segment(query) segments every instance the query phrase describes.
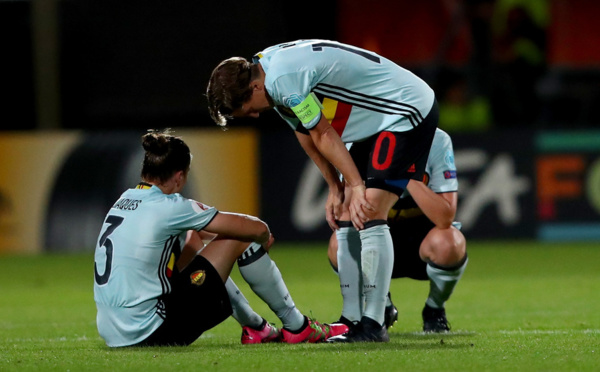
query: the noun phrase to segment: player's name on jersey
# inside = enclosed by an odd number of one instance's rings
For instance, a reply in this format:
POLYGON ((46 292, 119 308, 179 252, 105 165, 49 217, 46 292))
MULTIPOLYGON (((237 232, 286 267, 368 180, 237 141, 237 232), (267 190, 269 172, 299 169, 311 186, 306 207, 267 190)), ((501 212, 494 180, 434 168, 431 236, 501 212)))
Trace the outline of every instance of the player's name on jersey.
POLYGON ((137 209, 140 203, 142 203, 142 200, 128 199, 119 199, 113 206, 112 208, 131 211, 137 209))

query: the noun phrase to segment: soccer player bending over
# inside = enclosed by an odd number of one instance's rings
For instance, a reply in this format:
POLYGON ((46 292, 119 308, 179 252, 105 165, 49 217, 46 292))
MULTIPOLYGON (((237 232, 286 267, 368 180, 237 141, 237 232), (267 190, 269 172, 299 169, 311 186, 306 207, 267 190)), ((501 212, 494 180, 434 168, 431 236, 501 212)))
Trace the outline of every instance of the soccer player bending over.
POLYGON ((270 47, 256 54, 251 62, 237 56, 221 62, 213 71, 207 89, 209 108, 212 117, 219 125, 226 125, 228 118, 249 117, 258 118, 265 110, 274 109, 295 132, 302 147, 319 168, 329 187, 329 194, 326 206, 326 221, 336 231, 341 256, 351 255, 352 246, 360 246, 361 272, 344 267, 344 260, 339 260, 339 273, 342 290, 355 291, 350 286, 361 277, 365 280, 364 300, 365 304, 361 319, 348 334, 330 338, 331 342, 386 342, 390 339, 383 322, 394 259, 394 250, 387 219, 390 210, 404 191, 420 187, 427 158, 438 121, 438 109, 433 90, 419 77, 376 53, 349 45, 327 40, 301 40, 270 47), (349 153, 344 143, 355 143, 349 153), (344 183, 338 178, 338 171, 343 175, 344 183), (352 233, 342 233, 342 229, 351 229, 352 233))
MULTIPOLYGON (((142 137, 145 153, 141 175, 142 181, 133 189, 126 190, 110 209, 104 221, 95 251, 95 268, 94 297, 97 307, 97 325, 100 335, 109 347, 157 345, 190 345, 205 331, 215 326, 232 314, 232 307, 225 285, 234 264, 246 251, 260 252, 255 261, 272 270, 259 274, 251 270, 245 276, 259 284, 251 285, 253 289, 270 287, 276 291, 287 291, 277 269, 260 251, 270 249, 274 239, 266 223, 255 217, 218 211, 199 202, 185 198, 179 194, 186 183, 192 157, 188 147, 183 140, 164 132, 151 132, 142 137), (205 246, 197 243, 200 230, 213 235, 212 240, 205 246)), ((299 313, 291 300, 284 304, 281 300, 273 306, 268 302, 274 297, 262 298, 285 319, 281 337, 286 342, 319 342, 332 335, 332 328, 309 319, 299 313)), ((279 332, 261 319, 257 327, 269 332, 258 335, 272 341, 270 334, 279 332)), ((249 319, 248 324, 253 325, 256 319, 249 319)))

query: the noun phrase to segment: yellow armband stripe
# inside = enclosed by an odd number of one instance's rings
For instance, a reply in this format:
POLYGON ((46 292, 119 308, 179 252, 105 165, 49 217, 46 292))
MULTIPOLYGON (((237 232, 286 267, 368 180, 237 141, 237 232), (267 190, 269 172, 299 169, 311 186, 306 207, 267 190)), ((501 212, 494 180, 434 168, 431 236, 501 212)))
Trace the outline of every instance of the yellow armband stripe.
POLYGON ((302 123, 306 124, 318 116, 323 107, 314 93, 310 93, 305 100, 298 105, 290 108, 302 123))

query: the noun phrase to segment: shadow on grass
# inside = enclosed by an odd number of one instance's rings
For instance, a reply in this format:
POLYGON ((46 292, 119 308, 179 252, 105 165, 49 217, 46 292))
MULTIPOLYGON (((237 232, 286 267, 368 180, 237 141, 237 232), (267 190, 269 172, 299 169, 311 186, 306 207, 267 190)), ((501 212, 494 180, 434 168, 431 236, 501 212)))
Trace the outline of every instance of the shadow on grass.
POLYGON ((109 349, 114 352, 154 352, 162 354, 167 353, 181 354, 194 353, 204 350, 208 352, 222 350, 238 350, 255 351, 259 348, 290 352, 305 352, 309 350, 313 352, 352 351, 428 350, 461 349, 467 349, 474 346, 472 340, 476 336, 475 332, 460 331, 441 334, 432 334, 419 332, 405 333, 390 333, 390 343, 364 343, 344 344, 340 343, 332 344, 327 343, 313 344, 301 344, 291 345, 280 343, 276 343, 253 345, 242 345, 237 341, 231 341, 199 340, 189 346, 149 347, 130 347, 109 349))

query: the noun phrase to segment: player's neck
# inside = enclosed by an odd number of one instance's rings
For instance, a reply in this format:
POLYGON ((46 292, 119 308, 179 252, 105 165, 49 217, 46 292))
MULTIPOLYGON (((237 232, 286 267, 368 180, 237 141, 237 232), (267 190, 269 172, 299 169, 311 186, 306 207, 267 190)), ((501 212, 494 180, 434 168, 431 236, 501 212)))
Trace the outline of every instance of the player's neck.
POLYGON ((155 186, 161 190, 164 194, 172 194, 178 192, 179 186, 171 179, 164 183, 160 183, 151 181, 142 180, 140 184, 147 187, 137 187, 140 188, 146 188, 150 187, 155 186))

